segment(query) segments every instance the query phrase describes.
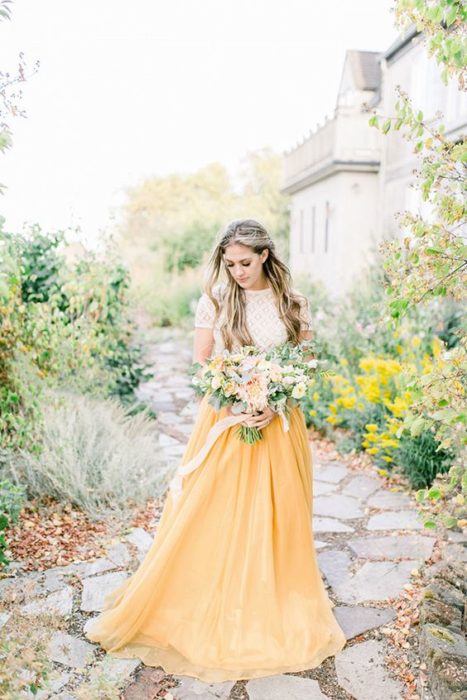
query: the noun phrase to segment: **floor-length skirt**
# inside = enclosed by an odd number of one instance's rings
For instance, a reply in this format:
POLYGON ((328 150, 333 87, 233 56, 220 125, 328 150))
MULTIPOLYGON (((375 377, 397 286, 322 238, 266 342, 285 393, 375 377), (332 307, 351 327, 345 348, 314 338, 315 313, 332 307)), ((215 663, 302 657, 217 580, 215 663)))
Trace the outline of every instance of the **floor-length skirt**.
MULTIPOLYGON (((238 426, 230 427, 221 434, 200 466, 184 477, 182 494, 175 503, 169 491, 152 545, 136 572, 105 596, 104 610, 87 625, 86 637, 99 643, 112 655, 123 658, 140 658, 146 665, 161 666, 168 673, 192 676, 208 682, 245 679, 313 668, 344 647, 346 639, 332 611, 333 604, 328 596, 319 571, 312 533, 312 463, 304 415, 297 405, 290 410, 289 431, 285 431, 279 416, 262 430, 263 439, 252 445, 241 442, 237 434, 238 426)), ((225 407, 217 413, 204 397, 200 404, 194 427, 180 464, 186 464, 200 451, 212 426, 227 415, 225 407)))

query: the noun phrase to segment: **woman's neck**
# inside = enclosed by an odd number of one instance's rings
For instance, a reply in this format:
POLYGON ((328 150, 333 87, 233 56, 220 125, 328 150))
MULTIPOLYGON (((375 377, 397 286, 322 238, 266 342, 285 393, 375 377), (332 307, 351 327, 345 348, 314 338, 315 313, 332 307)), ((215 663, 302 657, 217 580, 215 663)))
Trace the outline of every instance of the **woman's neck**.
POLYGON ((253 286, 246 288, 246 291, 263 291, 269 288, 270 286, 268 278, 264 277, 256 281, 254 286, 253 286))

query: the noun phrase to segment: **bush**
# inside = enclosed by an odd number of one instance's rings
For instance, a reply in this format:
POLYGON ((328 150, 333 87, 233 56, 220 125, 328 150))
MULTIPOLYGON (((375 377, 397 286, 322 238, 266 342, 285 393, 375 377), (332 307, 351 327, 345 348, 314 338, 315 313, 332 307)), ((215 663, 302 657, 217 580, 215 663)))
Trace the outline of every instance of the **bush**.
POLYGON ((440 444, 434 437, 430 431, 426 431, 414 438, 406 435, 402 436, 397 449, 397 461, 408 478, 410 483, 413 488, 418 489, 424 488, 431 485, 436 476, 447 472, 452 464, 455 455, 450 450, 439 449, 440 444))
POLYGON ((25 500, 25 493, 23 487, 15 485, 7 480, 0 481, 0 565, 6 565, 11 561, 6 557, 5 552, 7 548, 7 543, 3 533, 13 522, 17 522, 22 506, 25 500))
POLYGON ((165 270, 170 273, 175 272, 182 272, 187 268, 196 268, 202 263, 204 255, 212 247, 216 233, 220 226, 218 224, 207 226, 194 221, 187 229, 182 231, 179 235, 171 235, 162 239, 162 247, 164 251, 164 262, 165 270))
POLYGON ((400 465, 414 487, 430 484, 436 474, 446 471, 456 457, 456 450, 447 448, 437 438, 430 426, 436 427, 438 414, 435 410, 431 417, 408 422, 426 377, 443 372, 445 339, 455 349, 458 336, 460 309, 456 303, 433 300, 429 305, 413 309, 394 329, 381 314, 381 303, 384 298, 384 280, 378 271, 370 270, 365 282, 350 293, 342 303, 334 304, 315 287, 310 287, 313 297, 317 357, 330 363, 331 376, 318 378, 302 404, 307 423, 337 441, 340 450, 364 450, 371 455, 377 465, 386 470, 396 463, 400 465))
POLYGON ((83 392, 102 397, 115 395, 126 404, 134 403, 136 386, 151 375, 142 360, 142 347, 133 341, 133 325, 128 297, 128 272, 121 264, 109 244, 101 257, 91 252, 84 253, 78 263, 67 262, 59 247, 67 248, 63 234, 44 235, 38 226, 33 226, 27 234, 19 236, 0 231, 0 447, 7 448, 34 446, 34 427, 40 420, 40 394, 43 388, 67 388, 78 393, 83 392))
POLYGON ((432 529, 439 527, 445 527, 450 528, 454 527, 465 528, 467 524, 466 512, 467 480, 467 470, 462 465, 453 465, 448 472, 437 474, 430 488, 417 490, 416 499, 419 503, 425 527, 432 529))
POLYGON ((39 435, 40 452, 36 454, 23 450, 16 459, 9 459, 4 468, 4 477, 25 486, 28 497, 52 496, 61 502, 76 504, 92 517, 97 518, 108 510, 116 510, 121 513, 130 512, 131 502, 139 504, 145 503, 149 497, 156 497, 163 493, 167 485, 168 467, 158 456, 159 449, 154 423, 144 412, 130 417, 116 399, 101 400, 86 396, 48 392, 43 410, 43 421, 39 435))
POLYGON ((163 327, 172 326, 179 326, 192 317, 194 304, 200 293, 201 279, 199 271, 188 268, 178 275, 163 276, 159 279, 155 280, 153 293, 150 299, 146 300, 146 307, 154 321, 154 325, 163 327))
POLYGON ((23 303, 40 302, 46 302, 60 293, 62 278, 61 271, 65 262, 63 257, 58 254, 58 248, 64 241, 64 236, 62 232, 49 235, 43 234, 38 224, 32 226, 29 235, 20 239, 21 243, 21 295, 23 303))
POLYGON ((30 619, 17 615, 0 629, 0 656, 2 660, 0 667, 0 697, 5 700, 17 700, 21 698, 31 698, 41 693, 40 697, 54 697, 53 682, 59 676, 58 672, 54 671, 49 649, 50 637, 55 627, 43 626, 36 624, 32 627, 30 619))

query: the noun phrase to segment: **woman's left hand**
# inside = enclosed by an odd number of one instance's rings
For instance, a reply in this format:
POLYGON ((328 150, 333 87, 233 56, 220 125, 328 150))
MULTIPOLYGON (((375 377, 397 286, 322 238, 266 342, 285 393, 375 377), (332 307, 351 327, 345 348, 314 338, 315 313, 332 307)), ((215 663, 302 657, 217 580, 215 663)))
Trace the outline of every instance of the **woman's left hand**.
POLYGON ((278 414, 269 407, 267 407, 264 411, 258 415, 252 416, 245 420, 243 424, 249 427, 254 427, 260 429, 266 427, 274 418, 278 414))

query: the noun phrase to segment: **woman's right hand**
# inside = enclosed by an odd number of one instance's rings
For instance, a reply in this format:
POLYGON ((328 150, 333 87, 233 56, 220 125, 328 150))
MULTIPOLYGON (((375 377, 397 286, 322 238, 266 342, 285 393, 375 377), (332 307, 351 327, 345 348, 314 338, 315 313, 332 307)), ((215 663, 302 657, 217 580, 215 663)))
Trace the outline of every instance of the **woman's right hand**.
POLYGON ((229 405, 226 407, 227 413, 228 415, 233 416, 237 416, 242 415, 245 417, 244 421, 240 421, 239 425, 242 425, 246 427, 250 427, 249 422, 253 415, 247 412, 235 413, 232 412, 232 407, 233 406, 229 405))
MULTIPOLYGON (((226 407, 226 411, 229 416, 235 416, 242 415, 242 412, 241 414, 232 412, 232 405, 227 405, 226 407)), ((243 411, 243 415, 245 415, 245 420, 247 420, 250 416, 251 415, 243 411)), ((244 422, 241 422, 240 425, 244 425, 244 422)))

